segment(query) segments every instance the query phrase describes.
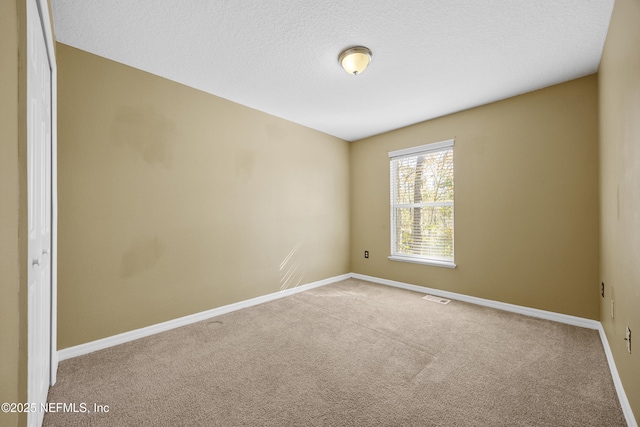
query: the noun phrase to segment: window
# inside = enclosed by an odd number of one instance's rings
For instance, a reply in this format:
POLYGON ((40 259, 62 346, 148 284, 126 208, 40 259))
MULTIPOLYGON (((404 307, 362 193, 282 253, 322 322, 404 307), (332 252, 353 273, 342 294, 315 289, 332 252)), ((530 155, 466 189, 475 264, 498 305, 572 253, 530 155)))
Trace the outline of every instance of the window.
POLYGON ((391 218, 391 260, 412 262, 454 268, 454 192, 453 151, 454 139, 406 149, 390 152, 391 218))

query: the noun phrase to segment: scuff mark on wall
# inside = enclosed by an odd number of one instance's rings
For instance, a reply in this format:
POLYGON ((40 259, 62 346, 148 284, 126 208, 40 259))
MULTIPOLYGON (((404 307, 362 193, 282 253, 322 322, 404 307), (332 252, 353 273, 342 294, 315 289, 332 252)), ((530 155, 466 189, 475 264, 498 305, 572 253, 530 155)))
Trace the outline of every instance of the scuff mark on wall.
POLYGON ((255 158, 253 152, 248 150, 240 150, 235 157, 237 177, 244 183, 245 183, 252 177, 254 168, 254 162, 255 158))
POLYGON ((151 269, 155 266, 163 254, 165 250, 164 246, 157 236, 151 237, 142 237, 137 239, 127 251, 123 254, 121 262, 120 276, 124 278, 129 278, 151 269))
POLYGON ((127 147, 134 153, 150 165, 160 164, 170 169, 172 164, 173 148, 177 139, 176 124, 150 107, 123 107, 115 116, 111 126, 111 136, 116 145, 127 147))

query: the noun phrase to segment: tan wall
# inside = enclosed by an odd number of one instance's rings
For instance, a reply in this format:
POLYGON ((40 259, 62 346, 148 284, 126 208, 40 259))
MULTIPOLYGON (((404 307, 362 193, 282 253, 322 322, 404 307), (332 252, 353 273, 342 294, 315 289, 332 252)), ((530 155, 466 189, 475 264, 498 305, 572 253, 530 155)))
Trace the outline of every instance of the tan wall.
POLYGON ((348 142, 61 44, 57 45, 59 81, 59 277, 58 281, 59 315, 58 347, 65 348, 171 319, 349 272, 349 203, 348 142))
MULTIPOLYGON (((0 224, 0 344, 0 402, 18 402, 19 372, 19 300, 20 278, 18 255, 19 190, 18 151, 18 16, 15 1, 1 1, 0 6, 0 224)), ((18 421, 17 414, 8 414, 0 412, 0 426, 16 426, 18 421)))
MULTIPOLYGON (((27 398, 27 249, 26 146, 26 20, 26 4, 22 1, 0 1, 0 344, 0 402, 25 402, 27 398)), ((26 425, 26 414, 0 413, 0 426, 26 425)))
POLYGON ((594 75, 355 142, 351 146, 351 270, 358 273, 500 301, 594 319, 598 319, 598 215, 597 78, 594 75), (387 260, 390 251, 389 210, 389 151, 454 138, 455 222, 455 270, 387 260), (363 250, 370 250, 370 259, 364 259, 363 250))
POLYGON ((636 0, 616 0, 599 72, 600 102, 600 149, 601 167, 600 171, 601 257, 601 279, 605 284, 605 298, 600 298, 601 308, 601 317, 622 382, 636 418, 640 422, 640 48, 640 3, 636 0), (632 354, 627 354, 624 336, 626 325, 632 329, 632 354), (615 301, 614 310, 615 318, 611 320, 611 300, 615 301))

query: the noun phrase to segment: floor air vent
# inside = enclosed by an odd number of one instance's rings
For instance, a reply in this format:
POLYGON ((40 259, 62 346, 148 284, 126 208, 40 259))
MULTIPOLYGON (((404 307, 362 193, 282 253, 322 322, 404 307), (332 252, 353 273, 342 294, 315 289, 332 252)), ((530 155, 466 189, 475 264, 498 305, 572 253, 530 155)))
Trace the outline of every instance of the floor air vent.
POLYGON ((429 295, 427 295, 422 298, 423 299, 430 301, 435 302, 442 304, 448 304, 451 300, 445 298, 429 295))

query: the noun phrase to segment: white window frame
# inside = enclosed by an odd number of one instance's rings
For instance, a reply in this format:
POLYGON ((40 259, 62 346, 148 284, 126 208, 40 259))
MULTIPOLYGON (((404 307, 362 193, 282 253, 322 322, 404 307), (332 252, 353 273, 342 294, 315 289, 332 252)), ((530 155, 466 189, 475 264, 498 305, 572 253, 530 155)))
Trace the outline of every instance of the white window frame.
MULTIPOLYGON (((426 265, 450 268, 457 268, 453 260, 440 259, 416 255, 405 254, 396 252, 396 206, 396 185, 393 165, 393 161, 405 157, 413 157, 421 154, 425 154, 452 149, 454 145, 454 139, 447 140, 399 150, 388 152, 390 163, 390 218, 391 222, 390 230, 391 240, 389 260, 414 263, 426 265)), ((454 206, 454 202, 447 202, 445 203, 422 203, 426 206, 454 206)), ((455 258, 455 209, 453 209, 454 219, 454 226, 452 240, 452 244, 454 248, 453 255, 455 258)))

